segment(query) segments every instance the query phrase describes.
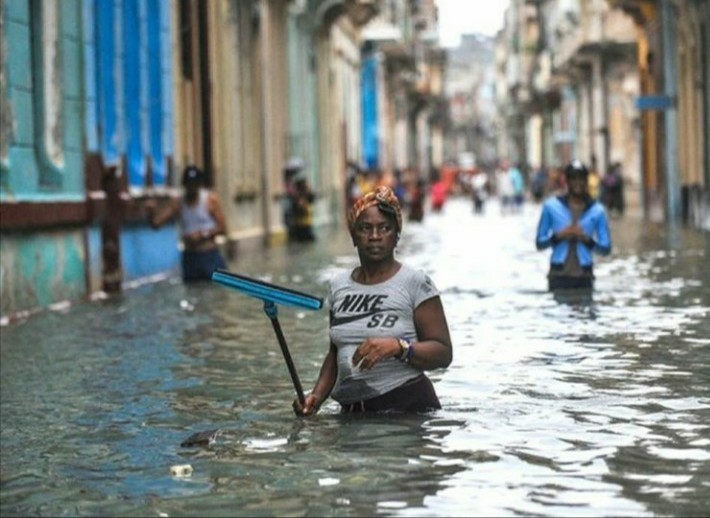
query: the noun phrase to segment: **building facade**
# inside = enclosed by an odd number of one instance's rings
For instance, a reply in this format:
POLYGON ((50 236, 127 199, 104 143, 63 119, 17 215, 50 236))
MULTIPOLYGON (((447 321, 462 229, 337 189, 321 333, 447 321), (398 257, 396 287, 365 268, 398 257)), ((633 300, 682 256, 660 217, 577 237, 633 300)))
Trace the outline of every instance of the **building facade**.
POLYGON ((512 0, 497 42, 498 99, 504 131, 499 141, 499 151, 519 156, 530 166, 559 166, 577 157, 602 173, 615 163, 621 164, 629 209, 636 209, 649 219, 657 221, 683 221, 698 228, 709 229, 710 171, 710 43, 710 3, 700 0, 512 0))
MULTIPOLYGON (((272 246, 283 242, 284 166, 290 156, 300 156, 306 163, 305 173, 317 194, 316 224, 343 222, 346 163, 361 164, 366 156, 363 127, 363 88, 368 51, 363 34, 378 13, 384 12, 407 28, 407 81, 398 87, 390 78, 376 84, 376 96, 398 98, 397 117, 382 118, 379 110, 378 146, 385 165, 415 162, 434 164, 440 159, 443 135, 429 102, 441 87, 441 61, 436 59, 434 1, 328 0, 67 0, 60 2, 29 0, 0 0, 0 281, 2 322, 35 310, 114 293, 132 285, 178 274, 180 263, 180 228, 175 220, 156 230, 148 224, 146 204, 165 203, 181 196, 180 181, 184 167, 195 164, 206 171, 209 186, 218 193, 227 219, 227 243, 240 254, 256 246, 272 246), (405 129, 407 140, 401 147, 391 131, 405 129)), ((378 66, 378 78, 387 71, 378 66)))

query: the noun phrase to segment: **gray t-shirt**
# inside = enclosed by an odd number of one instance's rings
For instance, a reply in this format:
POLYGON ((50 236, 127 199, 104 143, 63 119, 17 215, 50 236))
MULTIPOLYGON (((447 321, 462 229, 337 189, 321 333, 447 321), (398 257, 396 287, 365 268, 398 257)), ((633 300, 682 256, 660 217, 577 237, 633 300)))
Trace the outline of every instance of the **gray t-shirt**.
POLYGON ((396 358, 386 358, 369 370, 361 370, 352 364, 352 357, 356 349, 367 337, 391 337, 404 338, 414 342, 418 340, 414 323, 414 311, 423 302, 440 294, 428 275, 403 264, 399 271, 390 279, 382 283, 371 285, 359 284, 353 280, 351 271, 341 273, 331 280, 329 300, 331 321, 330 328, 330 340, 337 348, 338 377, 330 397, 342 404, 349 404, 381 395, 420 375, 421 371, 396 358))

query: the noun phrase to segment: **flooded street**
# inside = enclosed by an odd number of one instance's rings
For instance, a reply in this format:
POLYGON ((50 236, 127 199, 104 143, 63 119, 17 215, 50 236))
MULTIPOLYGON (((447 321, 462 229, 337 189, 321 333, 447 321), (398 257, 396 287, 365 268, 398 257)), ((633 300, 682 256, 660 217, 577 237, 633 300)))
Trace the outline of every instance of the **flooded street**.
MULTIPOLYGON (((424 416, 339 416, 338 405, 330 400, 314 418, 297 419, 290 408, 295 393, 269 321, 259 302, 215 283, 184 287, 179 279, 136 288, 116 298, 44 313, 1 329, 1 421, 0 514, 32 516, 84 515, 99 516, 492 516, 701 516, 710 508, 710 236, 697 231, 646 224, 629 217, 612 221, 612 256, 596 260, 596 290, 592 298, 556 299, 546 291, 549 251, 536 252, 534 242, 539 207, 528 204, 522 214, 502 216, 493 200, 482 217, 474 215, 469 200, 453 199, 437 214, 427 214, 422 224, 405 224, 398 258, 429 273, 441 292, 454 343, 454 361, 448 369, 430 373, 444 409, 424 416), (182 449, 179 443, 192 433, 212 428, 225 430, 211 448, 182 449), (170 466, 189 463, 194 471, 190 477, 171 477, 170 466)), ((326 298, 328 281, 337 270, 356 266, 356 252, 344 231, 321 229, 315 245, 280 247, 239 257, 229 268, 326 298)), ((305 390, 312 388, 327 348, 327 310, 312 312, 281 307, 278 315, 305 390)))

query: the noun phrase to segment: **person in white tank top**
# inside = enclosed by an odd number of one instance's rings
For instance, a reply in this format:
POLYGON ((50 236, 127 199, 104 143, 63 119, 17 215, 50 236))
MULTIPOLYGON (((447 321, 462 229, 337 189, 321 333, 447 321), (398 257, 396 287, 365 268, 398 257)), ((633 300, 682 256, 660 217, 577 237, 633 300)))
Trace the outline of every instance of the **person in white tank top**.
POLYGON ((211 279, 212 272, 218 268, 227 268, 217 244, 215 237, 226 234, 226 221, 217 194, 206 188, 204 172, 194 166, 187 166, 183 173, 182 184, 185 192, 181 199, 173 199, 169 205, 159 212, 155 212, 153 205, 147 205, 149 219, 153 228, 158 228, 179 214, 183 247, 182 265, 183 279, 187 282, 211 279))

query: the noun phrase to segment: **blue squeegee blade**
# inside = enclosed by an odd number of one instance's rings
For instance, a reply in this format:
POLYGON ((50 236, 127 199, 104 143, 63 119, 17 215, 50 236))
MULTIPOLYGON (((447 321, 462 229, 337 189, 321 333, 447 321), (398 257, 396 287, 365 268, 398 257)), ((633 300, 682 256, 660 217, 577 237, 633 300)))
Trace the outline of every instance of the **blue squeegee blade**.
POLYGON ((212 276, 212 280, 248 295, 264 301, 273 302, 279 304, 315 310, 321 309, 323 305, 323 300, 319 298, 287 288, 282 287, 222 270, 216 270, 212 276))

